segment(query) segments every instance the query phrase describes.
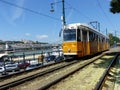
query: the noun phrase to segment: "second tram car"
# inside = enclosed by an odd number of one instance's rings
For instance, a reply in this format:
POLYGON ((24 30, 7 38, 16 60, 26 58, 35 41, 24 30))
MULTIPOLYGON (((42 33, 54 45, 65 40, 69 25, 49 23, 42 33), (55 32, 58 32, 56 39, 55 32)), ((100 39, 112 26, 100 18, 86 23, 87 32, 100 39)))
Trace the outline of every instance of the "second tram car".
POLYGON ((104 51, 109 49, 109 39, 108 37, 104 35, 92 28, 88 25, 86 24, 76 23, 74 24, 70 24, 66 25, 63 31, 63 43, 62 48, 63 46, 63 52, 64 56, 66 59, 70 58, 83 57, 83 56, 96 54, 96 53, 104 51))

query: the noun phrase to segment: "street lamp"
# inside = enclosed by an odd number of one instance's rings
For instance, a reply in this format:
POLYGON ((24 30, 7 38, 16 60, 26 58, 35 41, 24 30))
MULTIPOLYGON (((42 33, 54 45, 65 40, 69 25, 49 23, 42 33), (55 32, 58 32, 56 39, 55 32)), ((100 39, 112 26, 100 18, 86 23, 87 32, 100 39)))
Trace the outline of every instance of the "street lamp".
POLYGON ((62 16, 61 21, 62 19, 63 29, 66 24, 65 17, 65 9, 64 0, 61 1, 56 2, 52 3, 51 2, 51 7, 50 12, 54 12, 55 10, 54 9, 54 5, 55 3, 59 3, 62 2, 62 16))
POLYGON ((51 4, 51 8, 50 12, 54 12, 55 11, 53 6, 54 6, 55 3, 59 3, 62 2, 62 14, 61 18, 62 24, 62 28, 60 31, 59 36, 61 36, 61 33, 63 29, 64 31, 65 24, 66 26, 65 13, 65 9, 64 0, 60 1, 52 3, 51 4))
POLYGON ((54 6, 53 8, 54 3, 51 3, 51 7, 50 12, 54 12, 54 6))

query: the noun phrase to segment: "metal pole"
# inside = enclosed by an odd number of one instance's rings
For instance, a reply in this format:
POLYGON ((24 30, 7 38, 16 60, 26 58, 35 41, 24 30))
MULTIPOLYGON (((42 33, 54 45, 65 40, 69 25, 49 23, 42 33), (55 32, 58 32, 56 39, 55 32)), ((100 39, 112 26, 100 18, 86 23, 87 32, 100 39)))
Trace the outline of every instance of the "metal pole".
POLYGON ((62 9, 63 19, 62 17, 63 21, 62 19, 63 23, 63 28, 66 24, 65 17, 65 9, 64 0, 62 0, 62 9))
POLYGON ((35 52, 33 55, 33 60, 35 60, 35 52))
POLYGON ((23 53, 23 60, 25 64, 25 53, 23 53))
POLYGON ((106 37, 107 35, 107 27, 106 29, 106 37))
POLYGON ((100 33, 100 23, 98 21, 98 27, 100 33))
POLYGON ((116 29, 115 31, 115 38, 116 36, 116 29))
POLYGON ((117 44, 116 37, 117 37, 116 34, 116 29, 115 31, 115 39, 114 44, 115 42, 115 48, 116 46, 116 42, 117 44))

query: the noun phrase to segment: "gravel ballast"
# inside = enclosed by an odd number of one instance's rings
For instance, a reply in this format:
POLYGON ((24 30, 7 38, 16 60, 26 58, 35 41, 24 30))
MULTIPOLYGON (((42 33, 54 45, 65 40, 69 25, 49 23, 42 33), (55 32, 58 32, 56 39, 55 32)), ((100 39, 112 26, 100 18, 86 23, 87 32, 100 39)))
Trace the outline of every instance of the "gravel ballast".
POLYGON ((96 61, 92 64, 86 67, 74 74, 70 76, 64 80, 63 80, 57 84, 49 88, 48 90, 92 90, 95 86, 96 84, 99 80, 105 70, 109 64, 110 62, 114 57, 115 56, 105 56, 100 59, 96 61))

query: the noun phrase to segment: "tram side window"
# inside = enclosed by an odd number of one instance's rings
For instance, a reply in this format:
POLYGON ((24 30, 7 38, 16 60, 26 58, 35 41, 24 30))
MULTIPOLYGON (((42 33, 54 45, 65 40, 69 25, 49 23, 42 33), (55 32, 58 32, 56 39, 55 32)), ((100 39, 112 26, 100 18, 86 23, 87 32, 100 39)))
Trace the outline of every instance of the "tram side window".
POLYGON ((105 42, 105 38, 103 37, 101 37, 101 41, 102 43, 105 42))
POLYGON ((98 38, 99 39, 98 41, 100 44, 101 40, 100 35, 98 38))
POLYGON ((98 36, 99 35, 95 34, 95 41, 98 41, 98 36))
POLYGON ((105 43, 105 38, 103 38, 103 42, 105 43))
POLYGON ((109 39, 107 39, 106 42, 109 43, 109 39))
POLYGON ((89 37, 90 40, 88 41, 94 41, 95 39, 95 33, 91 32, 89 34, 90 39, 89 37))
POLYGON ((95 33, 93 33, 93 41, 95 41, 95 33))
POLYGON ((102 37, 100 37, 100 41, 102 44, 102 37))
POLYGON ((81 41, 81 36, 80 29, 77 29, 77 41, 81 41))
POLYGON ((89 41, 92 41, 92 32, 89 32, 89 41))
POLYGON ((83 41, 87 41, 87 31, 83 31, 85 30, 81 31, 83 32, 83 41))

